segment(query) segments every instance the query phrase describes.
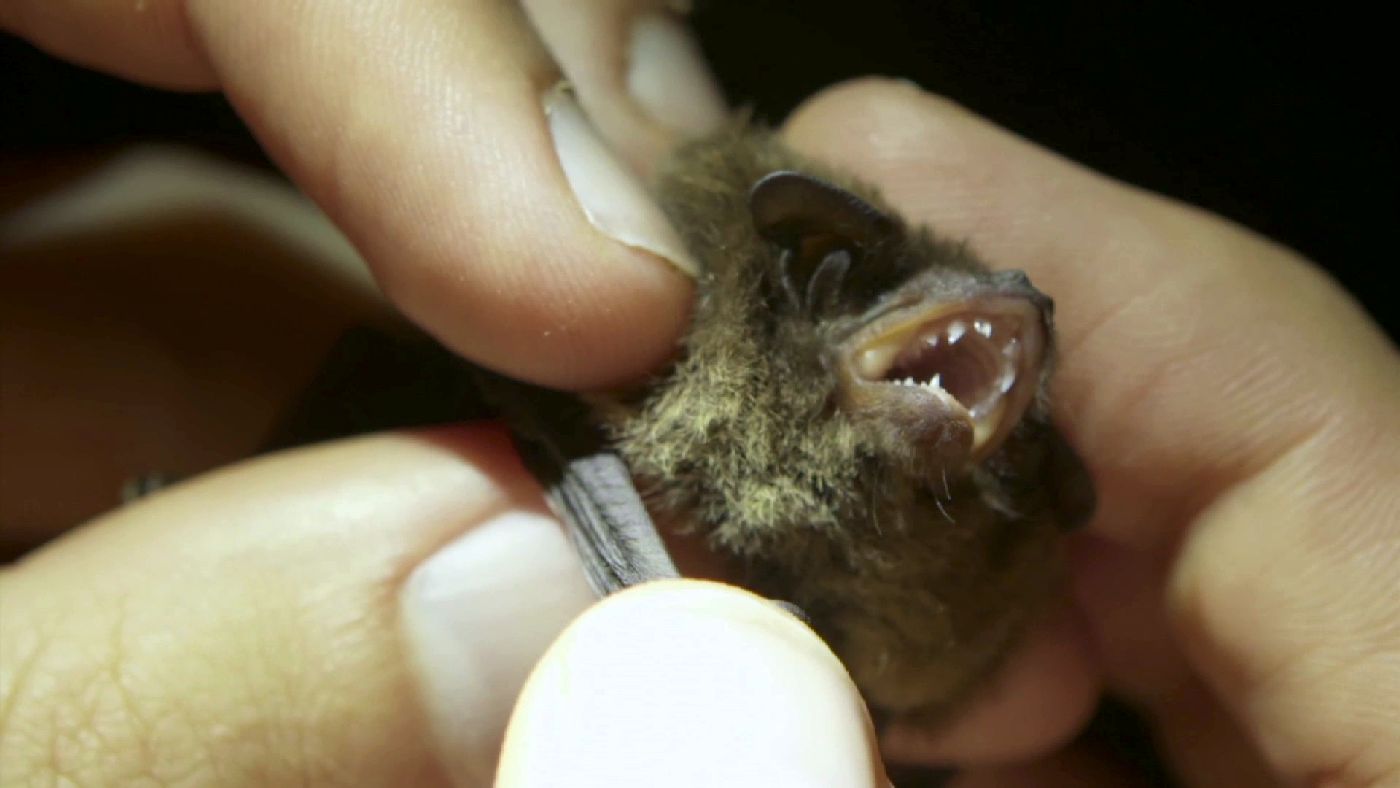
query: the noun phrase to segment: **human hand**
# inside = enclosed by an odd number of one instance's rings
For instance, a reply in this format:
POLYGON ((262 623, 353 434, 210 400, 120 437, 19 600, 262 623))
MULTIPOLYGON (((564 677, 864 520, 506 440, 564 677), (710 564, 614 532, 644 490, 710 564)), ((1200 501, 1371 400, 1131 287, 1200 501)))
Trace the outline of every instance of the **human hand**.
MULTIPOLYGON (((645 169, 665 147, 722 119, 725 108, 685 30, 652 0, 472 2, 453 0, 287 3, 203 2, 58 2, 0 2, 0 28, 74 61, 162 87, 224 90, 268 151, 353 242, 399 310, 464 356, 519 377, 565 388, 586 388, 643 375, 672 353, 687 312, 691 284, 673 231, 627 171, 599 142, 573 99, 552 87, 563 72, 607 140, 634 168, 645 169)), ((101 194, 54 203, 51 172, 39 177, 30 209, 0 216, 0 319, 17 352, 4 354, 4 376, 31 383, 7 387, 0 415, 0 514, 7 543, 29 544, 107 509, 125 481, 153 470, 183 478, 243 458, 258 450, 346 325, 346 315, 324 315, 347 287, 305 274, 306 239, 329 236, 287 194, 270 197, 244 174, 149 156, 124 168, 142 172, 101 194), (171 199, 151 210, 160 217, 98 237, 86 229, 17 249, 45 229, 73 227, 116 203, 120 212, 160 196, 171 199), (139 232, 167 244, 154 250, 132 242, 139 232)), ((9 194, 25 190, 8 165, 1 177, 9 194)))
MULTIPOLYGON (((284 785, 488 785, 492 779, 507 717, 528 671, 558 632, 594 600, 566 537, 544 510, 535 483, 519 464, 507 435, 498 427, 472 426, 364 438, 271 456, 179 485, 83 527, 0 574, 4 613, 0 641, 5 717, 0 726, 0 765, 6 785, 47 784, 62 778, 78 784, 284 785)), ((562 733, 579 724, 609 727, 630 753, 604 767, 570 776, 568 785, 594 784, 623 767, 644 784, 712 784, 727 776, 746 784, 848 785, 879 774, 857 692, 815 635, 776 607, 735 589, 685 580, 645 587, 605 602, 577 620, 538 675, 518 724, 562 733)), ((501 785, 559 785, 547 768, 570 759, 540 754, 538 729, 533 741, 509 749, 501 785)))
MULTIPOLYGON (((907 761, 965 766, 956 786, 1136 785, 1129 770, 1086 744, 1065 748, 1102 684, 1144 713, 1171 768, 1186 785, 1388 785, 1400 779, 1400 642, 1393 622, 1400 621, 1400 487, 1400 370, 1394 349, 1336 285, 1290 252, 1198 211, 1127 188, 1058 159, 910 86, 876 82, 845 85, 814 98, 789 120, 785 133, 793 146, 873 180, 908 217, 969 241, 988 259, 1026 268, 1038 285, 1056 297, 1062 356, 1056 387, 1057 418, 1097 478, 1101 508, 1086 533, 1072 537, 1073 610, 1042 626, 973 708, 942 731, 891 728, 881 741, 886 756, 907 761)), ((702 725, 614 740, 609 733, 651 719, 626 687, 643 685, 645 700, 662 695, 646 670, 606 685, 620 700, 601 692, 563 693, 561 675, 613 675, 604 665, 636 659, 633 643, 618 632, 589 646, 567 636, 553 646, 523 695, 507 744, 504 774, 607 775, 608 784, 628 784, 620 769, 638 739, 682 763, 702 725)), ((721 679, 692 678, 669 696, 680 697, 694 683, 728 699, 721 679)), ((807 722, 798 729, 815 738, 824 725, 807 722)))
MULTIPOLYGON (((944 730, 890 729, 881 743, 887 757, 916 762, 964 765, 956 786, 1132 785, 1132 773, 1088 745, 1063 746, 1081 724, 1100 685, 1144 713, 1171 768, 1186 785, 1388 785, 1400 781, 1400 646, 1400 485, 1400 369, 1394 348, 1334 284, 1289 251, 1193 209, 1116 184, 1037 149, 957 108, 905 85, 871 81, 839 87, 810 100, 788 122, 785 135, 794 147, 873 180, 907 216, 969 243, 988 259, 1027 269, 1038 286, 1056 297, 1062 359, 1056 383, 1056 416, 1097 479, 1101 508, 1086 533, 1072 537, 1073 610, 1041 626, 975 706, 944 730)), ((722 657, 669 692, 637 663, 670 651, 615 630, 588 643, 567 635, 553 646, 523 695, 507 744, 503 775, 605 775, 598 784, 631 784, 625 768, 639 740, 653 759, 689 764, 743 747, 715 745, 713 736, 731 734, 722 711, 732 700, 722 657), (615 661, 636 671, 597 690, 563 691, 566 676, 616 676, 615 661), (687 726, 649 712, 652 703, 705 719, 687 726), (684 702, 702 685, 714 704, 684 702)), ((852 717, 804 712, 796 728, 823 753, 852 717)), ((867 784, 858 747, 846 745, 846 784, 867 784)), ((691 661, 704 659, 705 646, 686 639, 691 661)), ((772 729, 757 721, 740 729, 735 738, 772 729)), ((782 701, 799 709, 815 691, 782 701)))
MULTIPOLYGON (((910 217, 969 243, 990 261, 1026 269, 1039 287, 1056 297, 1062 359, 1055 386, 1056 418, 1092 471, 1100 494, 1099 512, 1085 535, 1074 538, 1073 593, 1092 662, 1022 660, 1015 697, 1006 695, 1002 711, 1038 748, 1068 730, 1038 693, 1083 683, 1085 673, 1101 675, 1107 686, 1146 713, 1170 762, 1189 785, 1246 785, 1281 780, 1358 785, 1400 780, 1400 636, 1400 541, 1400 369, 1394 348, 1334 284, 1288 251, 1198 211, 1119 185, 1036 149, 948 104, 903 86, 877 83, 846 86, 817 97, 789 120, 786 134, 797 148, 872 179, 910 217)), ((885 741, 887 752, 925 759, 1007 755, 1005 726, 980 724, 973 718, 937 736, 894 730, 885 741)), ((1093 785, 1077 766, 1058 761, 1016 772, 1029 784, 1044 785, 1057 773, 1093 785)), ((1011 772, 990 772, 986 784, 1008 785, 1011 772)))
POLYGON ((641 375, 670 355, 687 313, 690 281, 675 269, 688 264, 673 232, 624 166, 598 141, 604 136, 631 166, 644 171, 678 136, 700 132, 723 119, 724 105, 683 29, 651 0, 489 2, 485 0, 397 0, 386 2, 247 3, 224 0, 154 0, 140 3, 21 0, 0 5, 0 27, 64 58, 158 87, 224 91, 269 154, 353 241, 398 309, 462 355, 518 377, 566 389, 594 387, 641 375), (552 90, 563 69, 601 133, 596 133, 568 95, 552 90))

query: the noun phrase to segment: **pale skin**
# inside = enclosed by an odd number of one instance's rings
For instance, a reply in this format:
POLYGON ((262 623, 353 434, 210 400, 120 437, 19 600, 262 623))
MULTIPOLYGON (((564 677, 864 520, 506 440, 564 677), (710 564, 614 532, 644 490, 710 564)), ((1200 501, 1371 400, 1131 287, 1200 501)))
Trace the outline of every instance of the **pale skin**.
MULTIPOLYGON (((1101 511, 1073 544, 1072 602, 1032 636, 990 693, 946 731, 888 733, 885 756, 970 766, 960 785, 1131 785, 1114 767, 1065 746, 1105 687, 1142 708, 1186 785, 1388 785, 1400 775, 1400 511, 1400 358, 1352 300, 1299 256, 1217 218, 1095 175, 909 85, 865 80, 819 93, 784 124, 792 146, 871 179, 907 217, 969 240, 987 261, 1022 268, 1056 300, 1062 355, 1055 392, 1057 420, 1096 476, 1101 511)), ((594 606, 582 595, 543 593, 578 579, 557 532, 515 542, 508 577, 461 602, 488 610, 509 593, 530 615, 505 624, 480 664, 538 665, 517 704, 491 697, 444 741, 403 634, 400 599, 407 578, 443 545, 507 512, 541 512, 541 497, 498 427, 473 425, 349 440, 239 465, 78 527, 54 518, 39 537, 54 542, 0 574, 0 768, 7 784, 287 784, 480 784, 499 754, 466 743, 498 736, 509 714, 499 785, 647 785, 669 767, 668 784, 811 784, 809 769, 849 785, 881 785, 880 756, 848 678, 811 631, 739 590, 692 580, 641 588, 594 606)), ((637 3, 605 2, 568 24, 544 1, 530 6, 547 48, 508 5, 483 2, 304 3, 152 2, 145 4, 23 0, 0 7, 0 25, 61 56, 152 85, 225 89, 273 157, 357 245, 395 306, 465 356, 541 383, 579 389, 636 377, 661 364, 683 324, 689 281, 650 253, 615 241, 587 223, 560 171, 538 106, 562 65, 607 137, 643 167, 673 134, 634 107, 611 70, 637 3)), ((0 467, 47 456, 0 442, 0 467)), ((152 384, 133 374, 103 380, 129 392, 152 384)), ((46 416, 0 408, 0 427, 46 416)))

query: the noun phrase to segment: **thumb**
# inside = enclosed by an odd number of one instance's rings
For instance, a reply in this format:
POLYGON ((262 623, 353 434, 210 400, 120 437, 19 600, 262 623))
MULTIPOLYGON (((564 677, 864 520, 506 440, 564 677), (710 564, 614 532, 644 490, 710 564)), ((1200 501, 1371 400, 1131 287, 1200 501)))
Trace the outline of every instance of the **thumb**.
POLYGON ((174 487, 86 526, 0 574, 3 625, 0 629, 0 755, 6 784, 48 784, 343 785, 391 785, 488 784, 512 700, 531 665, 565 623, 592 600, 565 537, 540 511, 539 490, 520 466, 504 432, 489 426, 375 436, 273 456, 174 487), (453 694, 455 718, 418 693, 419 688, 453 694))
POLYGON ((551 647, 526 684, 508 730, 497 785, 506 788, 565 785, 622 788, 626 786, 887 786, 876 752, 872 729, 857 691, 833 654, 811 631, 770 602, 734 588, 706 582, 681 580, 645 584, 609 598, 578 619, 551 647))

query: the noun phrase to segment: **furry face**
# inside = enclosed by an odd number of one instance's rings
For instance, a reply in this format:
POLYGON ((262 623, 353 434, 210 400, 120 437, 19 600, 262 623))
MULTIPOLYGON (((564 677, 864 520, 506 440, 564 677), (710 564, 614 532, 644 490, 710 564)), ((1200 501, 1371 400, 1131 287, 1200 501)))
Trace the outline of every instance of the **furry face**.
POLYGON ((1080 465, 1048 424, 1044 393, 1053 354, 1052 304, 1018 272, 990 272, 965 247, 942 241, 894 216, 873 191, 794 155, 765 132, 740 127, 681 150, 662 172, 657 194, 702 266, 695 317, 675 367, 642 390, 598 399, 596 413, 658 520, 686 523, 732 560, 746 584, 803 608, 848 666, 871 702, 892 712, 936 716, 945 712, 991 671, 1029 620, 1055 592, 1057 530, 1086 518, 1093 497, 1080 465))

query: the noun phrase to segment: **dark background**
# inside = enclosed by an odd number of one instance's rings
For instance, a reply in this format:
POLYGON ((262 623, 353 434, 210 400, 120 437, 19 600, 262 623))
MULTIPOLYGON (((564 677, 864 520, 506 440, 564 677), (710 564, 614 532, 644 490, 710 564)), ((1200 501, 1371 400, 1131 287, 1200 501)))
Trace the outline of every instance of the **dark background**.
MULTIPOLYGON (((1400 203, 1396 196, 1397 150, 1395 127, 1381 117, 1393 110, 1395 82, 1380 12, 1325 19, 1271 7, 1157 7, 1150 3, 1015 3, 960 0, 865 0, 854 2, 771 0, 700 0, 693 22, 731 100, 754 105, 762 116, 778 120, 806 94, 842 78, 871 73, 905 76, 1063 154, 1124 180, 1207 207, 1294 247, 1331 270, 1392 333, 1400 332, 1398 300, 1386 282, 1396 265, 1395 245, 1386 248, 1400 203)), ((155 138, 190 142, 245 161, 265 161, 229 106, 217 96, 172 94, 141 88, 54 61, 17 40, 0 38, 0 156, 155 138)))

